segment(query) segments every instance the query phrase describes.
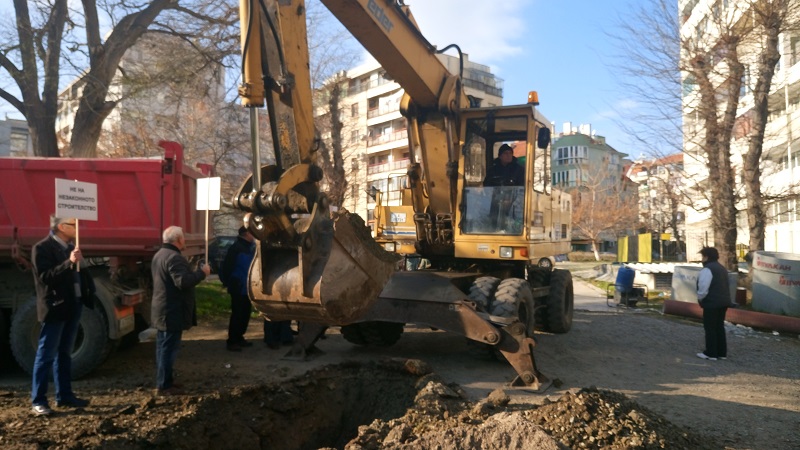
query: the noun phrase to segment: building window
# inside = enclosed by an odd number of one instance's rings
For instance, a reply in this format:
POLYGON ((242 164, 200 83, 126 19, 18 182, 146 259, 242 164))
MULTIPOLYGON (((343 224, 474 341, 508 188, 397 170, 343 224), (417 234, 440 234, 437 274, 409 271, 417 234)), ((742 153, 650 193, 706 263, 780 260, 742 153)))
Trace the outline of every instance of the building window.
POLYGON ((359 113, 358 108, 358 103, 355 103, 351 105, 351 117, 358 117, 359 113))
POLYGON ((26 132, 11 129, 10 138, 10 154, 13 156, 22 156, 27 154, 27 150, 28 136, 26 132))

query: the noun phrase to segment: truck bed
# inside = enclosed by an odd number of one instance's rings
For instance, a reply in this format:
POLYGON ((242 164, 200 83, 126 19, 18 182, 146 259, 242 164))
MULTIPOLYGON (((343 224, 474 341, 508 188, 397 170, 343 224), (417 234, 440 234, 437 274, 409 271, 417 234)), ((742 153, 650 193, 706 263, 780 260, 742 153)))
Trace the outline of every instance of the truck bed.
POLYGON ((55 179, 60 178, 97 184, 98 206, 98 221, 80 220, 80 247, 87 257, 98 256, 149 255, 160 246, 162 230, 171 225, 182 226, 186 235, 188 254, 202 254, 204 245, 205 223, 205 211, 195 211, 196 179, 206 176, 184 165, 182 146, 172 142, 161 142, 165 157, 152 159, 0 158, 0 259, 10 258, 13 247, 28 249, 49 232, 49 218, 55 208, 55 179))

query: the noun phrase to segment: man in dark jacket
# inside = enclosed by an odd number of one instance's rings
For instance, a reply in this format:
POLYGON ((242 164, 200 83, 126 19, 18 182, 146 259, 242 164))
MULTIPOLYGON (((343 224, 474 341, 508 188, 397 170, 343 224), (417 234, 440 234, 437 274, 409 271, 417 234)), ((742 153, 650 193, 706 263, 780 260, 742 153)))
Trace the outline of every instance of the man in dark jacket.
POLYGON ((228 250, 222 265, 219 275, 231 298, 231 315, 229 323, 228 336, 225 347, 230 351, 241 351, 243 347, 249 347, 253 344, 246 341, 244 337, 249 323, 252 307, 247 290, 247 284, 249 269, 255 252, 253 235, 244 227, 240 227, 237 239, 228 250))
POLYGON ((487 187, 494 186, 524 186, 525 169, 517 163, 517 159, 513 154, 513 150, 511 146, 507 144, 502 144, 498 150, 498 156, 494 161, 493 165, 488 169, 483 185, 487 187))
POLYGON ((719 254, 716 248, 706 247, 700 251, 704 268, 699 272, 697 284, 698 301, 703 311, 703 322, 705 334, 705 350, 696 356, 702 359, 715 361, 719 358, 724 360, 727 356, 727 348, 724 321, 728 307, 731 303, 728 272, 718 261, 719 254))
POLYGON ((187 260, 180 252, 185 249, 185 237, 182 229, 177 226, 171 226, 164 230, 162 237, 163 244, 152 260, 153 295, 152 300, 152 327, 158 330, 156 338, 157 378, 157 391, 159 395, 175 395, 183 393, 173 379, 173 367, 175 362, 183 331, 189 329, 196 324, 195 286, 210 274, 210 266, 204 263, 200 269, 192 271, 187 260))
POLYGON ((51 233, 32 248, 33 271, 37 298, 37 313, 41 328, 33 370, 32 393, 32 412, 37 415, 48 415, 52 413, 47 400, 48 379, 52 370, 55 387, 56 403, 58 407, 86 407, 90 401, 76 397, 71 387, 71 355, 78 329, 84 303, 92 308, 95 289, 93 281, 87 270, 79 271, 78 266, 83 259, 80 249, 71 244, 76 234, 77 219, 52 216, 50 220, 51 233))

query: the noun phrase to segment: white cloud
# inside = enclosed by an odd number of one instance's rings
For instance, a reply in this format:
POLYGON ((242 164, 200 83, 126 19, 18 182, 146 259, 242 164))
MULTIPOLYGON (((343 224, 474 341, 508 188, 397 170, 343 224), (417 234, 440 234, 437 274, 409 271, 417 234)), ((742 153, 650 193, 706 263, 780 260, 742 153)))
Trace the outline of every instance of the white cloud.
POLYGON ((527 25, 523 17, 524 8, 531 0, 507 0, 500 2, 491 2, 484 0, 406 0, 423 34, 430 43, 441 49, 451 44, 457 44, 463 52, 469 54, 470 60, 483 64, 494 65, 523 51, 519 43, 525 40, 527 25))

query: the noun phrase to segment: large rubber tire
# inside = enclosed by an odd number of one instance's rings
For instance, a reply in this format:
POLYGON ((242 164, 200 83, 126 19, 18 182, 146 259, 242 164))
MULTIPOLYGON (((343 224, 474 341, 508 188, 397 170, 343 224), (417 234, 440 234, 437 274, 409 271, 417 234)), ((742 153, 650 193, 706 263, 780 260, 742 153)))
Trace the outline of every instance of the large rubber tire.
POLYGON ((493 304, 491 310, 491 315, 507 318, 517 318, 525 325, 528 336, 533 336, 535 327, 534 312, 534 302, 532 293, 530 286, 526 280, 515 278, 510 278, 502 281, 498 287, 494 297, 493 304))
MULTIPOLYGON (((3 367, 9 367, 9 365, 13 364, 10 349, 9 335, 10 333, 10 318, 6 309, 0 309, 0 364, 3 367)), ((5 370, 0 369, 0 374, 5 370)))
POLYGON ((475 280, 470 287, 468 297, 468 299, 474 302, 482 308, 486 312, 490 312, 491 301, 497 288, 500 283, 500 278, 486 276, 488 277, 480 277, 475 280))
POLYGON ((547 331, 558 334, 567 333, 570 329, 572 324, 574 307, 574 297, 572 277, 570 271, 559 269, 555 269, 551 275, 550 294, 547 298, 546 322, 545 327, 547 331))
MULTIPOLYGON (((493 277, 478 277, 469 288, 468 299, 476 303, 483 312, 489 313, 493 297, 498 285, 500 284, 500 279, 493 277)), ((469 339, 467 339, 467 346, 468 352, 474 357, 481 359, 494 359, 494 350, 493 346, 480 342, 469 339)))
POLYGON ((377 321, 372 321, 352 324, 341 327, 341 332, 344 338, 349 342, 356 345, 376 347, 388 347, 394 345, 400 338, 404 329, 404 324, 400 323, 377 321))
MULTIPOLYGON (((529 285, 533 288, 545 287, 550 285, 550 279, 553 271, 549 269, 544 269, 537 266, 529 266, 527 269, 527 276, 529 285)), ((547 309, 546 304, 546 298, 540 298, 535 299, 536 308, 534 314, 535 321, 534 321, 536 329, 546 331, 547 318, 546 313, 547 309)))
MULTIPOLYGON (((88 374, 103 362, 108 355, 108 348, 109 342, 105 320, 97 308, 93 310, 84 308, 82 313, 76 340, 72 353, 72 379, 78 379, 88 374)), ((33 367, 38 344, 39 334, 41 327, 37 317, 36 304, 34 297, 17 309, 12 318, 10 337, 11 349, 14 357, 22 369, 31 375, 33 367)))

